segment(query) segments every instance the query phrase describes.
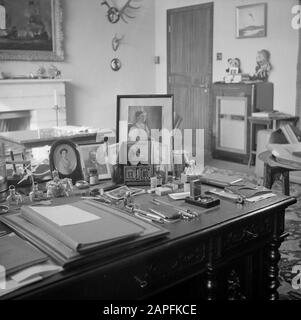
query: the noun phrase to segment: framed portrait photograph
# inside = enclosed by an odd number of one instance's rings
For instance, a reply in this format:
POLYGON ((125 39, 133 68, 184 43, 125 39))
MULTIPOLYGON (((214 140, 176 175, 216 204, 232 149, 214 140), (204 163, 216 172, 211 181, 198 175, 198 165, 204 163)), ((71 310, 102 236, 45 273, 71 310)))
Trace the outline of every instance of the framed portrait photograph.
POLYGON ((71 178, 74 184, 75 182, 83 179, 82 168, 81 166, 80 155, 75 144, 68 140, 58 140, 51 146, 49 158, 50 167, 51 171, 57 170, 60 178, 71 178))
POLYGON ((236 9, 236 38, 250 38, 267 37, 267 3, 259 3, 257 4, 248 5, 242 6, 238 6, 236 9))
POLYGON ((2 0, 0 3, 0 60, 20 60, 59 61, 64 61, 63 38, 63 29, 62 25, 63 21, 62 6, 61 0, 2 0))
POLYGON ((94 143, 96 144, 79 145, 78 148, 80 155, 81 160, 81 164, 85 180, 88 176, 90 168, 97 169, 98 177, 99 180, 104 180, 111 179, 111 173, 110 164, 108 160, 108 147, 106 143, 94 143))
POLYGON ((120 154, 119 159, 121 163, 126 165, 130 162, 131 165, 144 164, 150 164, 152 158, 151 154, 152 144, 156 142, 161 143, 170 144, 170 135, 174 127, 173 110, 173 95, 124 95, 117 97, 117 125, 116 140, 122 145, 126 144, 127 148, 124 148, 120 154))

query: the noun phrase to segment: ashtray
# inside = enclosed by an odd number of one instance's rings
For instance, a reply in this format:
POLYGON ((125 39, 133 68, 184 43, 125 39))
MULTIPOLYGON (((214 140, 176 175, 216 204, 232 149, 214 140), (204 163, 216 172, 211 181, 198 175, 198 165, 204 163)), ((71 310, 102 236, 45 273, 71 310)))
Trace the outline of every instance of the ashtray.
POLYGON ((220 199, 215 198, 211 196, 198 196, 194 198, 190 197, 185 198, 185 202, 194 205, 199 206, 205 208, 211 208, 220 205, 220 199))

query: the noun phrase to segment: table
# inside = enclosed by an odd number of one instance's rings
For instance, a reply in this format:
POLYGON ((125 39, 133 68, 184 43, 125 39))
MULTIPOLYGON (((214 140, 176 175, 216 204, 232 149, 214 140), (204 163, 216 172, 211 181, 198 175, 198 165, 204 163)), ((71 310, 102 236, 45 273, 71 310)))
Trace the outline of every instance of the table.
MULTIPOLYGON (((63 271, 49 278, 20 289, 4 297, 6 299, 87 299, 112 300, 147 299, 151 297, 159 297, 161 292, 164 301, 172 299, 176 293, 182 294, 181 299, 205 299, 209 300, 222 299, 278 299, 278 263, 280 259, 279 248, 286 235, 284 225, 285 209, 296 202, 296 198, 281 195, 253 204, 247 203, 242 206, 226 200, 221 200, 221 206, 207 212, 201 213, 198 219, 163 225, 171 232, 167 237, 139 247, 130 247, 118 254, 81 267, 63 271), (177 290, 177 285, 188 283, 186 290, 177 290), (192 285, 195 289, 190 298, 188 292, 192 285)), ((144 204, 150 201, 152 196, 146 194, 136 197, 137 203, 144 204)), ((183 206, 181 201, 176 205, 183 206)))
POLYGON ((256 151, 254 147, 255 143, 255 137, 256 131, 255 133, 254 127, 257 125, 262 125, 266 126, 266 129, 271 129, 276 130, 281 122, 291 122, 295 127, 299 121, 299 117, 284 114, 282 115, 272 115, 268 117, 248 117, 248 119, 250 123, 250 150, 248 166, 250 167, 252 163, 253 157, 256 153, 256 151))
POLYGON ((66 139, 71 140, 77 143, 86 143, 95 142, 97 133, 96 130, 85 130, 81 132, 79 127, 73 127, 69 130, 57 128, 49 128, 33 130, 14 131, 8 132, 0 132, 0 139, 8 143, 20 145, 26 149, 30 149, 47 145, 50 145, 54 142, 60 139, 66 139))
POLYGON ((259 155, 259 159, 263 161, 264 163, 264 181, 263 183, 265 187, 271 189, 273 184, 275 181, 277 175, 282 175, 283 179, 282 190, 283 188, 283 194, 289 196, 290 192, 289 185, 290 187, 289 176, 289 172, 294 171, 301 171, 301 166, 284 164, 277 162, 270 151, 265 151, 259 155))

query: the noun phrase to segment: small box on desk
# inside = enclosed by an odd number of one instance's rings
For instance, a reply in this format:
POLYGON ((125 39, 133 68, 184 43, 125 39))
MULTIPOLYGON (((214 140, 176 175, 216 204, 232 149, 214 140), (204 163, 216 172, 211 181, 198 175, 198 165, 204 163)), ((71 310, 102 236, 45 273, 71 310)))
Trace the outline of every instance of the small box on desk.
POLYGON ((187 197, 185 200, 186 203, 205 208, 212 208, 216 206, 220 205, 220 199, 215 198, 210 196, 202 196, 195 198, 195 199, 191 197, 187 197))

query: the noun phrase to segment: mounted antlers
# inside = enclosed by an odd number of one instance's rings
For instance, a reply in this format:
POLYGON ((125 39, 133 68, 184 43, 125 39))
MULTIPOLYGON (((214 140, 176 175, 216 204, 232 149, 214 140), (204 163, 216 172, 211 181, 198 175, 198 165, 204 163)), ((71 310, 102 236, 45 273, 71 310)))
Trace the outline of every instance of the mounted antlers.
POLYGON ((127 1, 124 6, 120 9, 116 8, 117 7, 110 6, 107 0, 101 2, 101 5, 104 5, 108 7, 108 11, 107 14, 108 20, 112 23, 117 23, 120 19, 120 18, 126 23, 128 23, 126 19, 126 18, 130 19, 134 19, 135 17, 131 16, 129 11, 133 10, 137 10, 141 8, 131 5, 131 2, 134 1, 142 1, 140 0, 127 0, 127 1))
MULTIPOLYGON (((134 19, 134 17, 128 14, 127 10, 136 10, 140 9, 140 7, 136 7, 131 5, 131 3, 133 0, 128 0, 125 4, 120 11, 120 16, 122 20, 126 23, 129 23, 126 21, 126 17, 132 19, 134 19)), ((136 1, 141 1, 139 0, 134 0, 136 1)))
POLYGON ((121 37, 116 36, 118 35, 116 33, 114 37, 112 40, 112 49, 115 51, 117 51, 119 47, 121 42, 124 38, 126 36, 122 35, 121 37))

